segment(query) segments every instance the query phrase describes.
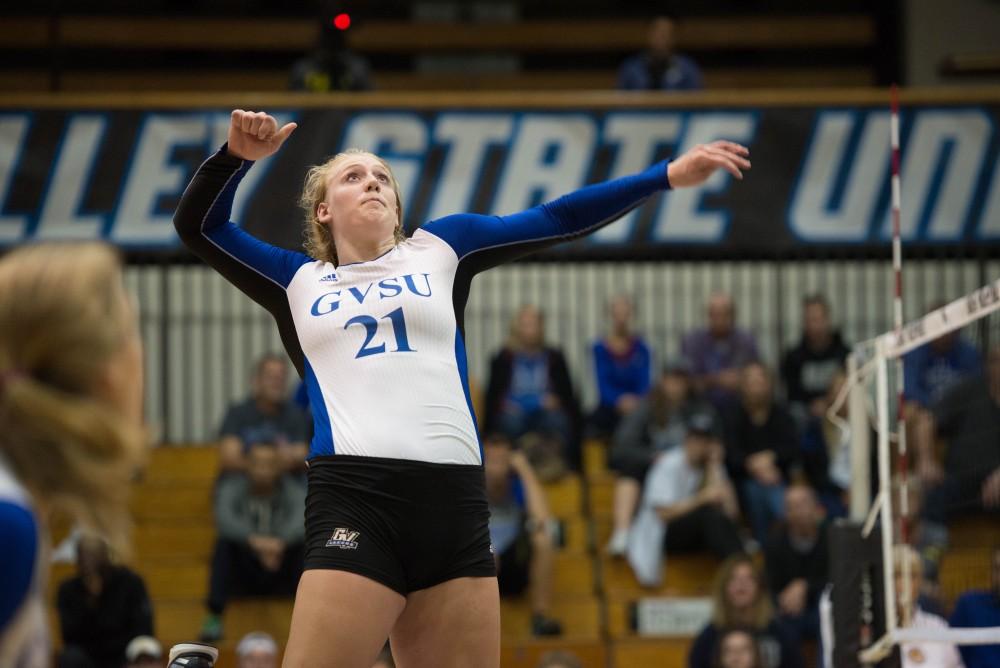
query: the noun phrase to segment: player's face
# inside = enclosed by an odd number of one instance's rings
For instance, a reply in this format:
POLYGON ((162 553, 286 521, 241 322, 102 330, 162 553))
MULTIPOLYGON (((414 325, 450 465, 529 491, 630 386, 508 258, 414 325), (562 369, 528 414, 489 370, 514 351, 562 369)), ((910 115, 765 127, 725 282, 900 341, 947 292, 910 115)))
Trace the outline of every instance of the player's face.
POLYGON ((398 203, 388 168, 374 154, 352 154, 332 165, 328 176, 326 199, 318 206, 317 215, 320 221, 330 225, 335 240, 343 239, 355 242, 380 244, 392 240, 398 223, 398 203))
POLYGON ((731 606, 738 609, 746 608, 752 605, 758 594, 757 582, 750 564, 741 563, 734 567, 726 586, 726 598, 731 606))
POLYGON ((723 640, 720 651, 721 667, 726 668, 754 668, 753 640, 749 634, 742 632, 730 632, 723 640))

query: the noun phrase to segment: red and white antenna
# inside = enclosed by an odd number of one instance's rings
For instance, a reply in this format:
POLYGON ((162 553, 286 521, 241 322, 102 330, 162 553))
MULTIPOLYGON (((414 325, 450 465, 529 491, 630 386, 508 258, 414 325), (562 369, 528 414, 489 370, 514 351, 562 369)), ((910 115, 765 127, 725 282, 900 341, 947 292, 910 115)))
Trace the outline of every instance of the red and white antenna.
MULTIPOLYGON (((894 278, 893 313, 893 325, 897 340, 901 337, 903 327, 901 221, 900 140, 899 93, 897 85, 893 84, 890 89, 891 179, 892 259, 894 278)), ((908 480, 909 459, 907 450, 904 389, 904 368, 903 355, 895 357, 895 367, 897 406, 897 475, 899 483, 899 539, 902 544, 907 545, 910 539, 910 522, 908 480)), ((909 624, 913 602, 910 595, 909 559, 903 559, 903 586, 900 591, 902 622, 904 626, 909 624)), ((883 559, 892 559, 894 555, 883 555, 883 559)))

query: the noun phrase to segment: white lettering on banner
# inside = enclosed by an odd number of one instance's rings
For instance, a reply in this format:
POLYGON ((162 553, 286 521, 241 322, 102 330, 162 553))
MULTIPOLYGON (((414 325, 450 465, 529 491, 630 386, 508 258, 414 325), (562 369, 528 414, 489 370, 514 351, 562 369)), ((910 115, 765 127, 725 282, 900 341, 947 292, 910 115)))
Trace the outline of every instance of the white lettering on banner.
MULTIPOLYGON (((230 220, 238 224, 241 223, 245 207, 254 194, 257 186, 268 172, 277 154, 272 155, 256 162, 254 166, 243 178, 235 194, 230 220)), ((212 135, 209 145, 209 155, 213 153, 227 141, 231 117, 230 113, 213 114, 211 121, 212 135)), ((295 119, 295 114, 288 112, 269 112, 276 120, 279 128, 295 119)))
MULTIPOLYGON (((14 177, 16 164, 23 151, 23 145, 29 125, 29 119, 27 115, 2 115, 0 119, 0 213, 5 209, 12 182, 14 177)), ((6 215, 0 214, 0 242, 9 241, 17 241, 23 238, 26 232, 28 217, 24 215, 6 215)))
MULTIPOLYGON (((987 147, 991 130, 989 119, 980 110, 927 110, 917 115, 903 154, 901 169, 901 236, 905 239, 920 238, 927 241, 952 240, 960 238, 967 220, 987 147), (944 171, 937 193, 932 192, 933 183, 943 169, 944 171), (952 147, 948 160, 944 160, 944 147, 950 143, 952 147), (927 220, 926 230, 918 229, 922 220, 927 220)), ((882 229, 883 238, 891 238, 891 221, 887 211, 882 229)))
POLYGON ((470 210, 475 188, 481 177, 487 149, 492 144, 506 144, 512 132, 513 120, 511 114, 491 115, 442 114, 437 120, 434 130, 434 142, 448 145, 441 176, 437 179, 434 196, 426 220, 432 220, 444 216, 470 210))
MULTIPOLYGON (((733 177, 723 170, 718 170, 701 186, 670 191, 664 194, 653 225, 652 238, 659 242, 690 242, 701 243, 722 241, 726 235, 730 214, 725 211, 708 211, 700 208, 704 195, 723 191, 731 185, 733 177)), ((675 153, 679 155, 697 145, 721 139, 747 144, 752 143, 756 128, 756 119, 754 113, 718 113, 692 114, 688 119, 682 143, 675 153)))
MULTIPOLYGON (((604 143, 617 144, 618 148, 613 166, 608 176, 609 179, 618 178, 639 172, 649 166, 659 145, 677 142, 682 123, 682 113, 658 114, 622 113, 609 115, 604 126, 604 143)), ((599 243, 625 243, 632 237, 639 210, 634 210, 618 221, 599 230, 589 238, 599 243)))
POLYGON ((983 211, 978 228, 978 236, 983 239, 1000 239, 1000 156, 993 166, 993 177, 987 192, 987 199, 983 207, 983 211))
POLYGON ((341 151, 351 147, 358 148, 378 154, 390 164, 402 192, 404 214, 409 200, 415 192, 422 171, 424 158, 428 147, 428 133, 425 121, 419 115, 408 113, 372 113, 355 116, 349 123, 341 151))
POLYGON ((866 241, 881 189, 886 184, 890 155, 888 113, 868 113, 857 150, 847 155, 848 140, 858 121, 858 113, 849 111, 819 112, 811 144, 808 148, 789 207, 788 225, 794 234, 804 241, 866 241), (846 167, 848 171, 844 190, 838 202, 831 202, 838 174, 846 167))
POLYGON ((87 115, 77 115, 70 118, 55 163, 55 168, 44 197, 42 210, 35 234, 36 238, 47 240, 93 239, 102 237, 105 214, 78 214, 90 175, 96 166, 96 155, 108 122, 103 116, 87 115))
POLYGON ((592 161, 596 135, 596 126, 593 117, 580 114, 525 114, 521 119, 497 188, 497 196, 492 208, 494 214, 502 215, 521 211, 541 201, 548 201, 578 188, 583 184, 592 161))
POLYGON ((178 164, 171 164, 171 155, 176 147, 182 145, 204 145, 208 138, 207 120, 205 116, 171 116, 155 114, 147 117, 141 129, 137 147, 129 169, 123 194, 119 204, 112 233, 113 241, 124 244, 161 245, 175 240, 175 232, 172 223, 172 213, 155 214, 153 210, 158 199, 164 195, 180 193, 184 187, 188 171, 178 164))

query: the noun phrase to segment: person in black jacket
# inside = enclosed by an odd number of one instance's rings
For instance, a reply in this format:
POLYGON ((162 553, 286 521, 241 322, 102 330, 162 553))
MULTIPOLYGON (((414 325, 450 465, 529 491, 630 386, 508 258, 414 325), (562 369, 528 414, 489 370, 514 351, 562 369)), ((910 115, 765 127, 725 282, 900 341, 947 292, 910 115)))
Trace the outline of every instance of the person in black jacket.
POLYGON ((803 333, 799 344, 786 352, 781 365, 781 372, 789 408, 795 417, 803 421, 810 417, 822 420, 828 407, 828 392, 835 377, 842 368, 850 351, 839 331, 834 330, 831 324, 829 304, 823 295, 815 294, 806 297, 803 301, 803 333))
MULTIPOLYGON (((546 345, 543 314, 536 306, 522 306, 515 316, 507 345, 492 357, 486 396, 486 411, 482 433, 501 432, 514 441, 530 435, 553 444, 561 453, 565 462, 572 468, 579 469, 580 460, 581 410, 572 385, 565 357, 559 349, 546 345)), ((531 455, 533 448, 525 447, 541 478, 549 478, 531 455)))
POLYGON ((828 568, 828 549, 824 514, 813 489, 805 484, 793 484, 787 490, 785 496, 786 522, 773 532, 765 552, 765 565, 770 588, 774 595, 780 616, 804 638, 817 640, 819 627, 818 605, 820 596, 829 579, 828 568))
POLYGON ((60 584, 57 597, 59 620, 64 648, 58 663, 60 668, 119 668, 126 660, 125 650, 129 642, 137 636, 154 634, 151 602, 142 578, 127 567, 112 565, 107 544, 102 538, 85 534, 80 540, 77 549, 78 574, 60 584))
POLYGON ((784 492, 792 468, 798 466, 798 435, 794 421, 787 409, 775 400, 770 372, 762 363, 754 362, 744 367, 741 373, 740 400, 729 407, 726 416, 726 454, 731 477, 739 489, 744 510, 749 519, 755 539, 761 544, 765 544, 772 521, 783 518, 784 492))

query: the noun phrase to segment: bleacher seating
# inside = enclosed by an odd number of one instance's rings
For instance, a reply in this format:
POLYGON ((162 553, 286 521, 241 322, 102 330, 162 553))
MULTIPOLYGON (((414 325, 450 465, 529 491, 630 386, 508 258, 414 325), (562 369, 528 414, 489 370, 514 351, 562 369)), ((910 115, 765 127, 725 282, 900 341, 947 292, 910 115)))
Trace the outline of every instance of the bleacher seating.
MULTIPOLYGON (((60 52, 59 88, 66 91, 284 91, 292 62, 313 47, 319 26, 310 18, 167 16, 27 16, 5 18, 0 24, 0 51, 9 56, 0 67, 0 90, 43 91, 50 88, 48 47, 56 43, 60 52)), ((347 35, 352 49, 373 61, 379 90, 554 90, 614 88, 617 65, 627 56, 645 48, 647 21, 634 18, 584 18, 527 19, 515 22, 419 22, 376 19, 361 23, 347 35), (431 55, 454 57, 499 55, 520 58, 521 66, 512 71, 416 67, 415 58, 431 55)), ((877 82, 871 53, 878 44, 877 21, 866 13, 798 14, 785 12, 769 15, 693 16, 683 23, 678 33, 679 48, 702 62, 708 88, 868 86, 877 82)))

